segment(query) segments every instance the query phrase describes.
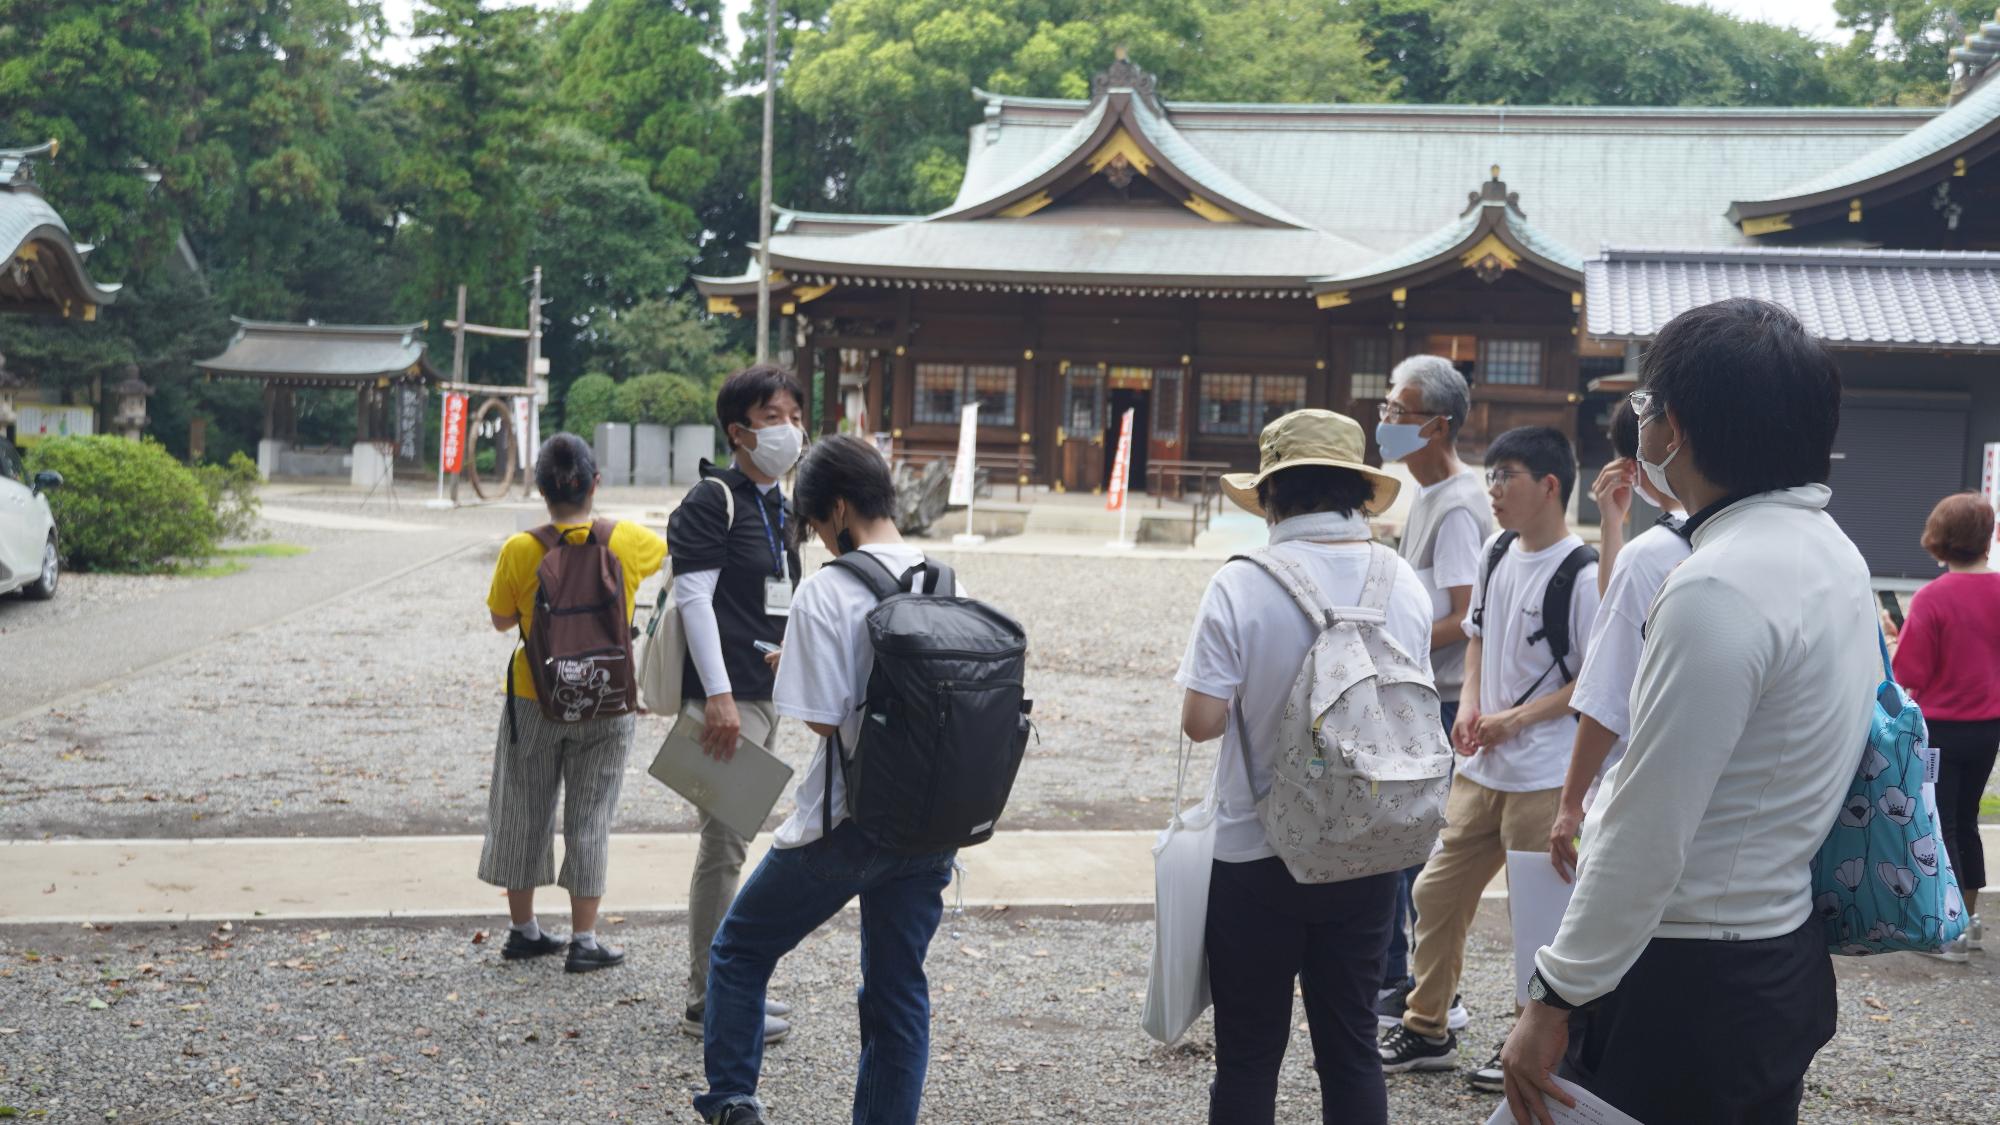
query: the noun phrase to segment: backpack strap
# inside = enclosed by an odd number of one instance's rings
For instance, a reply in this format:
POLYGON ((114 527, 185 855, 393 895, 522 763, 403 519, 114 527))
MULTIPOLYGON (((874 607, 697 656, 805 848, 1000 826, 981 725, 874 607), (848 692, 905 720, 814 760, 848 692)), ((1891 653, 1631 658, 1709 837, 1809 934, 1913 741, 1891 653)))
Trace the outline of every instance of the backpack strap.
POLYGON ((559 528, 553 522, 531 529, 526 532, 532 538, 543 548, 544 553, 555 550, 562 542, 563 536, 559 528))
POLYGON ((606 518, 601 518, 593 521, 586 539, 586 543, 593 542, 608 549, 617 525, 617 521, 606 518))
POLYGON ((1374 614, 1380 614, 1386 621, 1389 599, 1394 580, 1394 564, 1399 555, 1382 544, 1369 542, 1370 561, 1358 605, 1374 614))
POLYGON ((1337 612, 1314 583, 1293 564, 1280 558, 1268 547, 1232 556, 1231 561, 1241 560, 1250 562, 1266 572, 1284 589, 1317 630, 1323 630, 1334 624, 1337 612))
POLYGON ((1518 532, 1504 530, 1497 538, 1487 554, 1481 575, 1480 596, 1479 603, 1472 611, 1473 624, 1477 627, 1484 629, 1484 614, 1493 573, 1511 546, 1518 538, 1518 532))
POLYGON ((906 571, 899 585, 910 592, 942 596, 952 596, 955 592, 955 573, 950 566, 927 559, 906 571))
POLYGON ((1541 629, 1527 639, 1530 644, 1539 640, 1547 643, 1565 685, 1574 679, 1567 666, 1567 659, 1572 650, 1569 615, 1576 580, 1583 568, 1598 561, 1599 555, 1596 549, 1587 545, 1579 545, 1563 559, 1544 590, 1543 596, 1541 629))
POLYGON ((869 552, 854 550, 835 557, 827 564, 852 574, 866 586, 876 597, 878 601, 906 592, 903 584, 888 568, 886 564, 869 552))

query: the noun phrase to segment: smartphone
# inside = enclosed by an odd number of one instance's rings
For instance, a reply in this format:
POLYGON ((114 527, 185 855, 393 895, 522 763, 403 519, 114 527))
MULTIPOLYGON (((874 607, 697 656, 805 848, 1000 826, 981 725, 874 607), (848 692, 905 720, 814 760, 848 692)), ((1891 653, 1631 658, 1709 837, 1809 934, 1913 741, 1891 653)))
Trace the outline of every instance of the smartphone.
POLYGON ((781 650, 781 646, 762 640, 756 640, 753 643, 756 650, 761 653, 767 655, 779 653, 781 650))
POLYGON ((1878 598, 1882 607, 1887 613, 1898 630, 1904 628, 1905 620, 1896 595, 1893 591, 1878 591, 1878 598))

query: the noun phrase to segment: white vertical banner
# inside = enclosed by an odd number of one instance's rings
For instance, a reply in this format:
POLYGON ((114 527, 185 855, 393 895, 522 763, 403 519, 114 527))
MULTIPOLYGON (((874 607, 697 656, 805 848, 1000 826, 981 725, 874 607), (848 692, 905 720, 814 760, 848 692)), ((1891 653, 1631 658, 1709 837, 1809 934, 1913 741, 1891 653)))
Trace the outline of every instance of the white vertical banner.
POLYGON ((1128 408, 1122 414, 1119 439, 1115 451, 1110 480, 1107 487, 1107 511, 1118 511, 1120 518, 1117 546, 1132 546, 1127 536, 1129 479, 1132 436, 1136 408, 1128 408))
POLYGON ((532 396, 517 396, 512 399, 514 415, 514 431, 517 447, 517 468, 524 470, 531 469, 533 456, 537 446, 534 431, 537 413, 532 396))
MULTIPOLYGON (((1983 450, 1981 494, 1996 513, 2000 513, 2000 442, 1989 442, 1984 444, 1983 450)), ((1996 541, 2000 541, 2000 527, 1996 527, 1996 541)))
POLYGON ((976 401, 962 407, 958 447, 953 469, 948 499, 949 503, 964 505, 966 510, 966 528, 964 532, 954 536, 954 545, 975 545, 984 542, 984 536, 973 533, 973 513, 976 479, 976 443, 979 405, 976 401))

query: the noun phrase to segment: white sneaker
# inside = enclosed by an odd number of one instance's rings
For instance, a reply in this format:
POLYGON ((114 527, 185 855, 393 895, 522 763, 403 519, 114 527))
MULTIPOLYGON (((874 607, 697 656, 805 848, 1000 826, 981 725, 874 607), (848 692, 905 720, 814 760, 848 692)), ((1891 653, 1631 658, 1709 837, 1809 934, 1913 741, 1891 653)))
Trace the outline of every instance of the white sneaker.
POLYGON ((1962 963, 1969 960, 1969 938, 1964 934, 1947 943, 1939 951, 1920 951, 1924 956, 1931 957, 1949 963, 1962 963))
POLYGON ((1973 951, 1983 951, 1983 926, 1979 914, 1973 914, 1969 921, 1965 936, 1968 950, 1973 951))

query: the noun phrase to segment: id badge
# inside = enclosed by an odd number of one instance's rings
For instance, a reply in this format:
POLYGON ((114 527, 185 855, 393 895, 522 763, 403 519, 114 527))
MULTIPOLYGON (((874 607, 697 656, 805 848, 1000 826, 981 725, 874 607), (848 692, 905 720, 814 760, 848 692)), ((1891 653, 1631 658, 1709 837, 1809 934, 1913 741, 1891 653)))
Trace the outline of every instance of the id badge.
POLYGON ((788 578, 766 577, 764 581, 764 611, 767 616, 789 617, 794 589, 788 578))

